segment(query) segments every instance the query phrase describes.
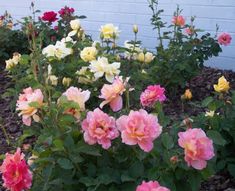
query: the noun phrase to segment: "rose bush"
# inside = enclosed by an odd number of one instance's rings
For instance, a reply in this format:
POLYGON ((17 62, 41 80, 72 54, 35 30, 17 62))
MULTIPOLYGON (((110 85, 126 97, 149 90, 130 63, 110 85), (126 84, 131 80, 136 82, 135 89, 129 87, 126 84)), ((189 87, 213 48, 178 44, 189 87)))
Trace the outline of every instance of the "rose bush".
MULTIPOLYGON (((15 84, 15 89, 8 92, 17 93, 17 110, 24 124, 22 137, 18 140, 20 145, 26 138, 34 137, 34 142, 31 149, 27 151, 28 166, 25 162, 24 156, 17 150, 18 161, 11 160, 12 166, 6 162, 11 155, 7 154, 1 171, 3 175, 4 186, 11 190, 64 190, 99 191, 103 190, 116 191, 145 190, 156 191, 167 190, 196 191, 200 188, 200 182, 219 170, 224 170, 227 166, 229 171, 233 174, 233 155, 230 160, 226 160, 223 156, 229 156, 234 142, 231 125, 234 120, 227 112, 234 113, 234 95, 230 96, 229 83, 223 76, 214 87, 216 92, 215 98, 208 98, 202 103, 202 107, 209 107, 210 112, 194 117, 193 122, 188 119, 172 119, 163 112, 164 102, 172 98, 169 88, 177 88, 184 85, 200 68, 205 59, 221 51, 220 45, 222 41, 213 38, 208 34, 199 38, 195 26, 187 24, 179 9, 174 14, 171 26, 173 30, 161 36, 161 29, 164 25, 159 16, 162 11, 155 11, 157 1, 153 0, 150 5, 154 13, 152 21, 159 33, 160 44, 157 48, 158 52, 154 53, 142 48, 138 36, 138 27, 133 25, 134 40, 127 40, 124 46, 119 46, 117 42, 121 33, 117 26, 106 24, 100 28, 100 41, 94 41, 86 34, 78 17, 74 15, 74 8, 63 7, 58 13, 46 12, 38 21, 34 21, 29 18, 24 19, 23 28, 28 37, 31 51, 30 55, 14 55, 12 59, 7 61, 7 69, 15 84), (13 188, 16 183, 7 181, 12 177, 21 183, 21 187, 13 188), (215 117, 222 124, 226 122, 226 128, 211 120, 209 116, 215 117), (169 43, 165 49, 162 44, 164 39, 168 39, 169 43), (52 22, 59 25, 55 31, 52 26, 52 22), (222 152, 221 143, 226 147, 227 152, 222 152), (218 125, 214 131, 210 129, 213 125, 218 125), (16 172, 12 173, 15 168, 23 169, 16 172), (191 29, 185 34, 184 29, 191 29), (52 40, 50 33, 56 38, 52 40), (222 117, 218 119, 216 112, 222 117)), ((182 101, 188 101, 193 99, 192 93, 188 88, 182 96, 182 101)), ((231 40, 227 35, 221 39, 227 42, 231 40)))

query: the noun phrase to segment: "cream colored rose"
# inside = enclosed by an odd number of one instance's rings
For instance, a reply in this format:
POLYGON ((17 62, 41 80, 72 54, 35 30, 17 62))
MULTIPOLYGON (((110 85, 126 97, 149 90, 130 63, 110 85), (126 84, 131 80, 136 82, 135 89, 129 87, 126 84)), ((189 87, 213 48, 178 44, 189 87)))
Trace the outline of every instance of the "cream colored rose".
POLYGON ((79 76, 78 81, 79 83, 84 84, 92 83, 92 82, 96 81, 95 77, 93 75, 90 71, 88 67, 82 67, 79 71, 75 72, 77 73, 75 74, 79 76))
POLYGON ((55 53, 56 49, 54 45, 49 45, 42 50, 42 54, 46 56, 47 57, 54 57, 55 55, 55 53))
POLYGON ((72 30, 79 30, 81 26, 80 24, 80 20, 79 19, 75 19, 75 20, 70 21, 70 26, 72 30))
POLYGON ((145 55, 142 51, 141 53, 139 53, 137 58, 140 62, 147 63, 147 64, 151 62, 152 62, 152 60, 156 57, 150 52, 146 52, 145 55))
POLYGON ((51 85, 56 86, 57 86, 58 82, 58 77, 54 76, 56 75, 51 75, 49 76, 48 77, 48 81, 50 81, 51 85))
POLYGON ((138 33, 138 26, 137 25, 133 25, 133 31, 134 33, 138 33))
POLYGON ((119 75, 120 72, 119 67, 120 69, 120 64, 119 62, 115 62, 111 64, 109 64, 108 59, 105 57, 99 57, 98 59, 90 62, 91 63, 89 67, 90 71, 94 73, 95 78, 98 79, 104 76, 105 75, 106 80, 111 83, 113 82, 115 76, 119 75))
POLYGON ((28 160, 27 162, 29 166, 33 165, 34 161, 39 158, 37 157, 39 156, 37 156, 33 154, 28 160))
POLYGON ((87 47, 83 49, 80 54, 81 59, 86 62, 89 62, 93 60, 96 60, 96 57, 97 53, 98 53, 96 48, 94 47, 87 47))
POLYGON ((15 67, 15 65, 12 59, 7 60, 5 61, 6 65, 6 70, 10 70, 15 67))
POLYGON ((62 81, 62 83, 63 85, 68 87, 70 84, 72 80, 71 78, 64 77, 62 81))
POLYGON ((107 40, 108 39, 114 39, 118 38, 120 32, 118 28, 119 27, 117 27, 112 24, 108 24, 101 26, 100 30, 101 34, 102 37, 107 40))
POLYGON ((13 58, 12 59, 15 65, 16 64, 17 65, 20 61, 21 57, 21 56, 22 55, 17 52, 16 51, 13 55, 13 58))

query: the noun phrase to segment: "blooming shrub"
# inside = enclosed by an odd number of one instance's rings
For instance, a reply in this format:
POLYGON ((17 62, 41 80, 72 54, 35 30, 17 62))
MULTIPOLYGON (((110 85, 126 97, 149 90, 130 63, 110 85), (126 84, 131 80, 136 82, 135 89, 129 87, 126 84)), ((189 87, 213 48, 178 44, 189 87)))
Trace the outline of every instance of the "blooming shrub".
MULTIPOLYGON (((138 38, 138 27, 133 25, 134 40, 127 40, 124 46, 118 46, 117 41, 122 32, 112 24, 103 25, 100 29, 100 41, 94 41, 86 33, 80 21, 83 17, 74 16, 74 8, 64 7, 58 13, 46 12, 39 21, 33 21, 31 17, 24 19, 23 28, 28 37, 31 51, 31 55, 22 55, 9 60, 7 69, 16 83, 13 92, 18 94, 23 91, 17 99, 16 110, 22 118, 24 125, 23 129, 24 133, 19 142, 33 136, 35 140, 27 156, 33 174, 32 187, 27 165, 23 165, 26 184, 18 190, 79 190, 83 191, 88 190, 100 191, 104 190, 117 191, 144 190, 159 191, 178 190, 197 191, 202 180, 213 174, 219 166, 215 162, 225 159, 220 155, 221 149, 216 147, 219 142, 216 138, 224 139, 222 134, 227 134, 226 130, 220 127, 219 132, 215 131, 211 132, 207 126, 213 118, 221 117, 217 113, 223 113, 221 123, 227 120, 231 123, 235 119, 222 112, 234 111, 234 99, 229 94, 229 83, 225 78, 221 78, 215 88, 217 92, 215 96, 221 103, 211 98, 204 103, 205 107, 209 106, 207 115, 195 117, 194 122, 184 119, 172 119, 164 115, 163 109, 166 99, 172 99, 171 93, 180 86, 184 86, 186 82, 199 71, 204 61, 211 56, 217 56, 221 50, 218 40, 207 34, 200 37, 192 19, 191 25, 188 25, 179 8, 174 14, 170 32, 160 34, 164 25, 159 16, 162 11, 155 12, 155 5, 158 1, 152 1, 149 6, 154 12, 152 22, 159 33, 160 44, 156 54, 143 48, 138 38), (163 48, 163 39, 169 39, 169 44, 163 48), (199 122, 209 120, 204 125, 199 122), (58 27, 52 27, 52 22, 58 27), (157 180, 147 182, 143 180, 157 180)), ((192 100, 193 96, 191 90, 187 88, 181 100, 192 100)), ((227 147, 228 151, 233 140, 231 135, 227 147)))

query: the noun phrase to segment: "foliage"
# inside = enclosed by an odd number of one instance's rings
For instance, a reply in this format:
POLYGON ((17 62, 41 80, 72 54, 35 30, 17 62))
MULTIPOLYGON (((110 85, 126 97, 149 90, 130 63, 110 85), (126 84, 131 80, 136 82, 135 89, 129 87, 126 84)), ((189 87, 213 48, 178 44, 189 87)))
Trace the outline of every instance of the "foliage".
MULTIPOLYGON (((162 35, 160 30, 167 24, 162 22, 160 16, 162 10, 156 10, 157 1, 150 1, 150 7, 153 11, 152 23, 158 31, 160 43, 155 54, 141 47, 141 43, 138 39, 138 26, 133 27, 134 39, 125 43, 125 47, 119 46, 117 42, 120 32, 112 23, 100 27, 100 40, 97 42, 92 40, 90 36, 85 33, 79 20, 84 17, 73 16, 73 11, 67 15, 61 15, 57 22, 58 30, 52 28, 52 22, 41 19, 35 20, 36 12, 33 3, 31 8, 33 15, 25 18, 22 23, 22 28, 28 39, 29 43, 30 54, 22 54, 18 63, 6 68, 16 85, 4 95, 9 96, 15 95, 17 100, 16 109, 23 121, 23 134, 18 141, 20 146, 27 138, 34 137, 35 141, 27 153, 28 162, 34 175, 32 190, 84 190, 92 191, 107 190, 111 191, 120 190, 134 190, 144 180, 156 180, 173 191, 181 190, 196 191, 200 188, 200 182, 226 166, 230 172, 234 175, 234 160, 230 150, 234 145, 234 139, 232 127, 234 123, 234 94, 230 97, 228 93, 229 85, 225 86, 226 91, 217 95, 220 99, 207 98, 201 105, 222 114, 210 119, 203 114, 196 117, 194 123, 183 119, 177 121, 164 114, 163 109, 166 96, 164 87, 175 88, 182 86, 199 71, 205 60, 212 56, 217 56, 221 49, 217 41, 208 34, 198 37, 199 30, 194 28, 192 19, 193 34, 185 35, 182 30, 190 25, 178 26, 178 21, 170 26, 173 30, 162 35), (201 133, 199 137, 194 135, 189 139, 185 136, 184 144, 179 143, 179 138, 182 132, 189 132, 193 126, 201 133), (213 154, 214 150, 207 145, 201 143, 206 140, 212 145, 211 138, 216 146, 217 157, 211 160, 204 151, 208 149, 213 154), (147 105, 142 104, 139 98, 148 100, 147 105), (165 49, 163 42, 166 38, 168 43, 165 49), (204 128, 210 138, 199 128, 204 128), (151 86, 157 83, 162 85, 151 86), (97 116, 93 115, 97 111, 97 116)), ((193 97, 189 89, 184 101, 193 97)), ((177 9, 173 18, 180 16, 181 10, 177 9)), ((62 11, 71 9, 65 7, 62 11)), ((168 99, 172 99, 169 93, 168 99)))

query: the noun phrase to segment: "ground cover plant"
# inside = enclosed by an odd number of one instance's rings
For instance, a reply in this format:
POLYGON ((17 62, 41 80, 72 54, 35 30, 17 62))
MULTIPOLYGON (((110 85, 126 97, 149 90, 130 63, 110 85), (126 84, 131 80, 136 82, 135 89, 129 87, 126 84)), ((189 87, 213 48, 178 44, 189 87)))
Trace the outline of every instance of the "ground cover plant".
POLYGON ((203 32, 194 25, 194 17, 187 23, 181 11, 178 7, 172 18, 172 22, 168 26, 160 17, 163 10, 158 10, 158 1, 152 0, 149 5, 154 14, 151 21, 158 34, 159 43, 156 47, 157 51, 152 52, 142 47, 141 41, 138 37, 138 25, 133 25, 133 40, 126 41, 123 47, 118 44, 118 37, 122 34, 116 25, 106 24, 100 27, 100 40, 92 39, 83 28, 80 20, 86 16, 74 16, 74 9, 66 6, 57 13, 52 11, 41 13, 39 20, 35 19, 36 12, 32 3, 33 16, 25 17, 21 24, 23 32, 28 38, 30 54, 14 53, 10 59, 6 61, 6 69, 14 84, 14 88, 9 88, 4 97, 14 96, 15 109, 22 121, 23 134, 14 145, 15 149, 4 156, 0 168, 4 187, 12 191, 31 190, 61 190, 98 191, 103 190, 170 191, 195 191, 199 190, 201 182, 217 172, 226 170, 234 176, 235 161, 233 152, 235 137, 234 131, 235 99, 235 92, 231 90, 229 80, 221 75, 217 84, 211 84, 213 88, 212 95, 199 103, 191 101, 194 95, 191 90, 186 88, 186 83, 201 71, 204 61, 213 56, 217 56, 222 50, 222 45, 228 45, 231 41, 231 36, 226 32, 213 37, 208 33, 203 32), (182 96, 177 98, 182 103, 182 112, 187 104, 200 110, 199 115, 180 118, 174 118, 165 114, 164 109, 167 102, 175 102, 177 89, 184 90, 182 96), (34 140, 32 144, 24 144, 29 137, 34 140), (162 33, 162 29, 166 27, 170 31, 162 33), (24 155, 21 148, 22 143, 24 146, 24 155))

